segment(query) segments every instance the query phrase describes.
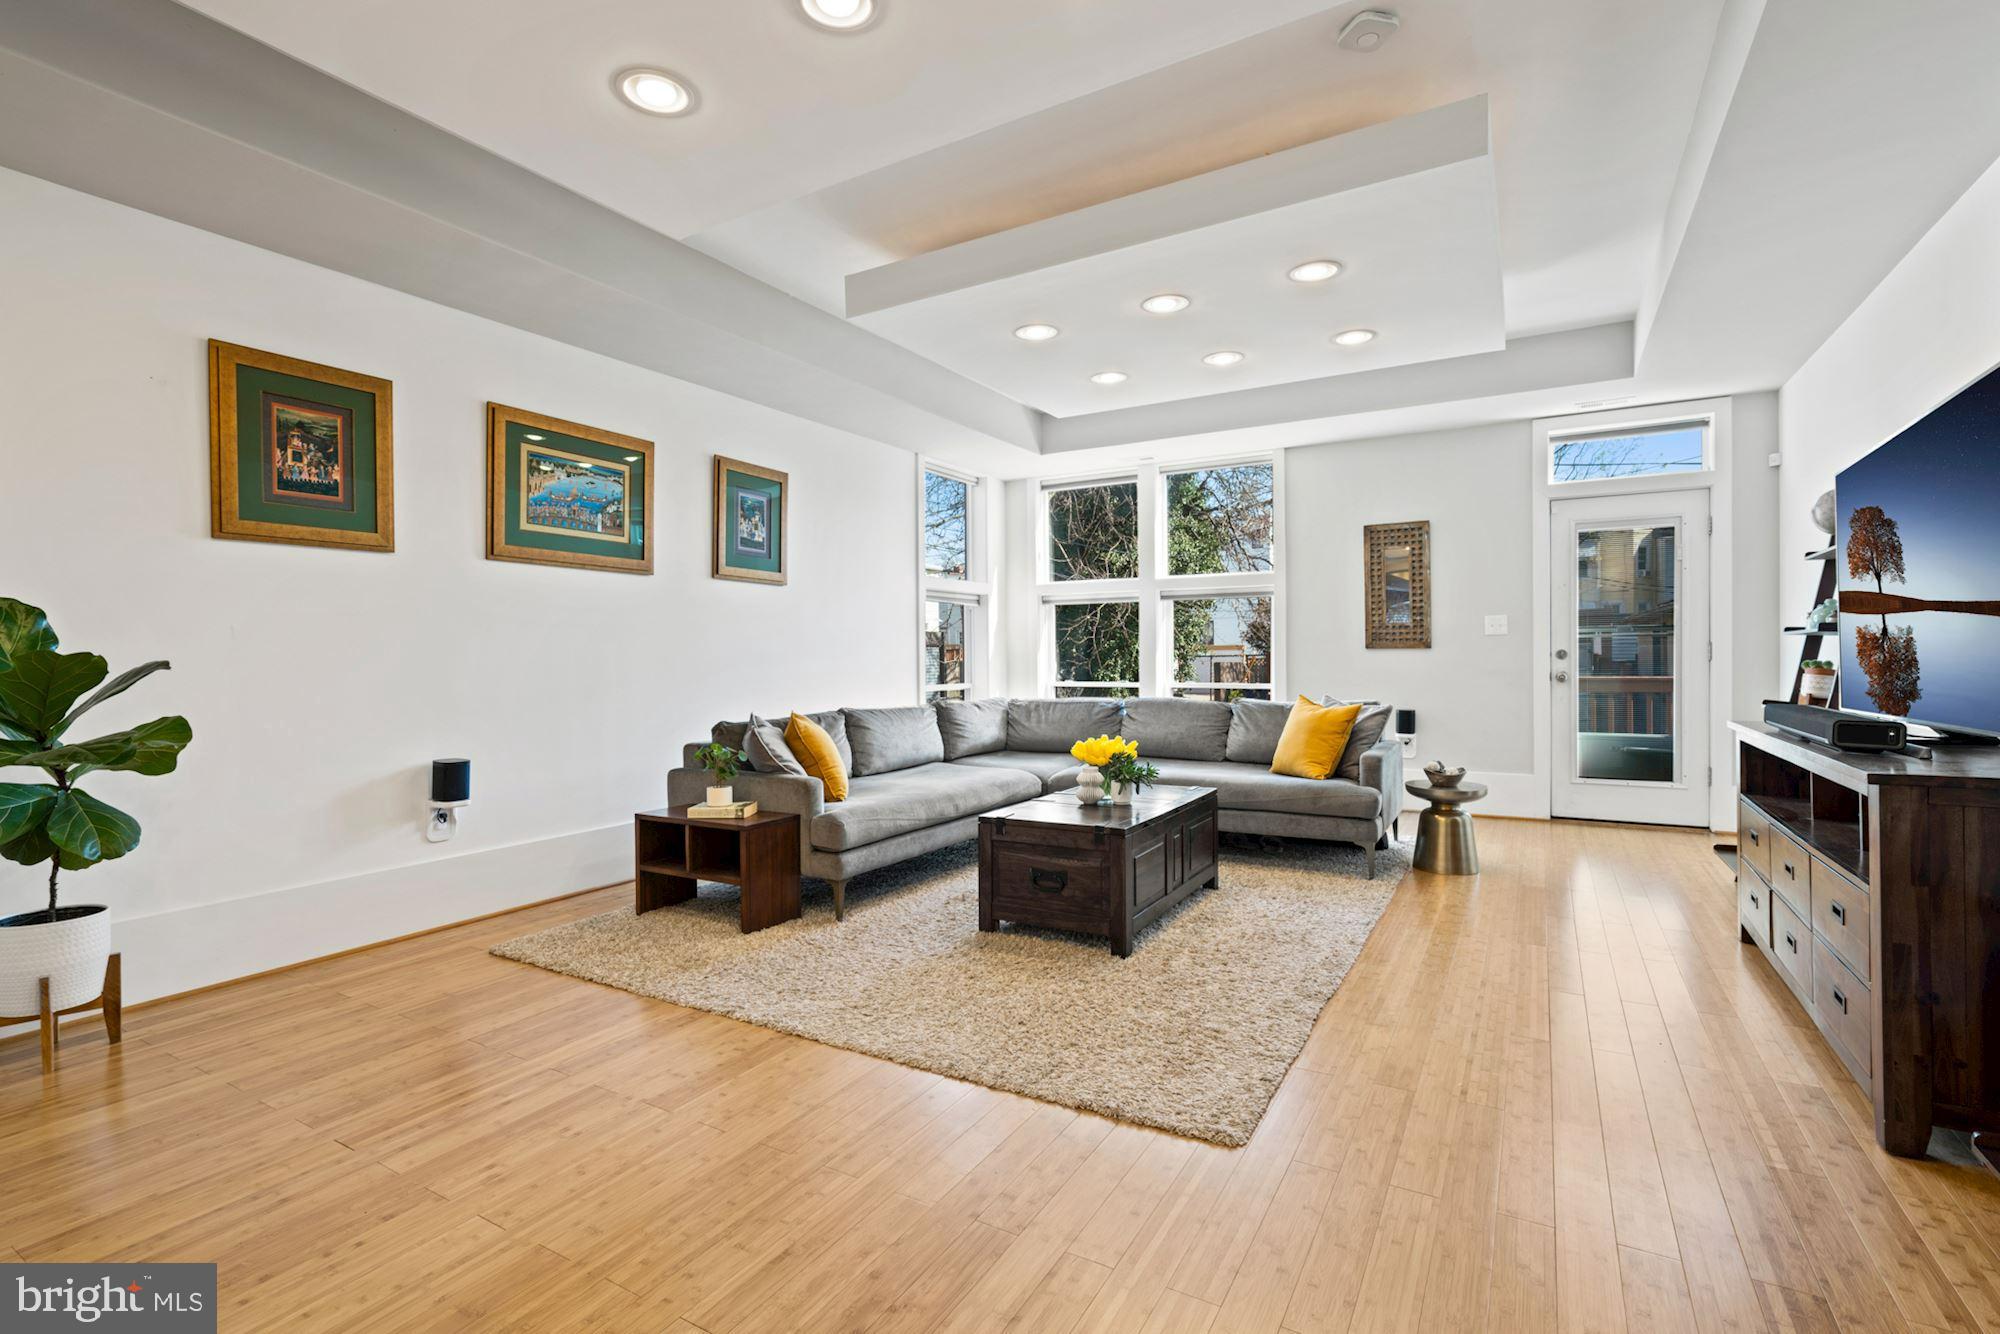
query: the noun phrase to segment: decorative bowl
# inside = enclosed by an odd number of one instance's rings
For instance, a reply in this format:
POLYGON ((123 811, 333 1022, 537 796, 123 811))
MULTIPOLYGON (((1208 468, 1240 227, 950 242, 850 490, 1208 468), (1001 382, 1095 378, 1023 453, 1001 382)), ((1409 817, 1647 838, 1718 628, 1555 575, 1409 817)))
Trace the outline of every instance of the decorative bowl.
POLYGON ((1448 768, 1440 761, 1434 761, 1424 767, 1424 772, 1432 785, 1439 788, 1456 788, 1467 773, 1464 767, 1448 768))

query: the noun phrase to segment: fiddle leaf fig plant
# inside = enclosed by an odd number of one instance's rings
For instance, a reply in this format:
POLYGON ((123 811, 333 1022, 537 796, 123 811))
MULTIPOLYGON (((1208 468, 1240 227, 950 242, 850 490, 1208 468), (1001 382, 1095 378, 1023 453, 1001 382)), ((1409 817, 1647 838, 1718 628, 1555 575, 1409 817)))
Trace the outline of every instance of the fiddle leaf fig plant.
POLYGON ((40 768, 48 782, 0 782, 0 857, 26 866, 48 865, 48 921, 57 921, 58 876, 63 870, 78 871, 124 855, 139 844, 141 830, 134 817, 76 787, 80 779, 97 771, 122 771, 154 776, 172 772, 192 732, 185 717, 165 716, 131 728, 80 741, 68 741, 69 731, 85 713, 170 665, 165 661, 147 662, 109 679, 106 659, 88 652, 64 653, 43 610, 13 599, 0 598, 0 767, 40 768))

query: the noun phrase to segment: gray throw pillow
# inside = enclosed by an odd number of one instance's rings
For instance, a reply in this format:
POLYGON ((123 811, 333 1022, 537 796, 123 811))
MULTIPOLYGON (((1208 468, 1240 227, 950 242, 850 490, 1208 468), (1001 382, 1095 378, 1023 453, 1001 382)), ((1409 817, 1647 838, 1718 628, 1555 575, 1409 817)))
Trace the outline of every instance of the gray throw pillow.
POLYGON ((1121 731, 1126 740, 1138 742, 1140 759, 1165 758, 1211 761, 1225 760, 1233 716, 1231 704, 1209 700, 1170 698, 1139 698, 1125 700, 1121 731))
POLYGON ((1226 745, 1226 759, 1233 762, 1268 766, 1273 763, 1278 745, 1293 706, 1290 702, 1242 700, 1234 703, 1226 745))
POLYGON ((858 777, 909 768, 926 763, 940 762, 945 758, 944 743, 935 710, 929 704, 911 707, 844 710, 846 730, 854 754, 849 774, 858 777))
POLYGON ((765 719, 752 714, 742 749, 746 752, 752 772, 780 773, 803 777, 806 771, 784 738, 784 730, 790 719, 781 722, 765 719))
POLYGON ((1013 699, 1007 703, 1007 750, 1066 754, 1077 740, 1104 735, 1118 735, 1122 725, 1122 713, 1118 701, 1105 699, 1013 699))
MULTIPOLYGON (((844 770, 853 774, 853 752, 847 736, 844 716, 840 710, 804 715, 825 730, 833 740, 844 770)), ((752 722, 717 722, 711 729, 711 740, 749 753, 748 737, 752 722)), ((769 715, 752 715, 752 721, 764 721, 775 727, 780 742, 790 720, 790 710, 769 715)), ((757 769, 753 756, 752 770, 757 769)), ((784 753, 790 753, 788 743, 784 753)))
POLYGON ((745 749, 745 741, 750 724, 746 721, 721 721, 714 724, 711 729, 711 741, 739 751, 745 749))
POLYGON ((935 702, 938 726, 943 738, 944 757, 948 762, 966 756, 998 752, 1007 748, 1007 700, 998 698, 973 701, 942 699, 935 702))
POLYGON ((1356 720, 1333 776, 1355 783, 1361 782, 1361 756, 1378 743, 1393 716, 1393 706, 1369 701, 1344 701, 1328 698, 1322 702, 1331 705, 1362 703, 1362 710, 1356 720))

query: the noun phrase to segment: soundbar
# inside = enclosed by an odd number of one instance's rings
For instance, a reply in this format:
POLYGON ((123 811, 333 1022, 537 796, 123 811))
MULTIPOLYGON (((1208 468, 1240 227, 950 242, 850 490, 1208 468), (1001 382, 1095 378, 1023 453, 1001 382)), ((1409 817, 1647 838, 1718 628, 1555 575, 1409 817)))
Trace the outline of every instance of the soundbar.
POLYGON ((1799 705, 1777 700, 1766 700, 1764 704, 1764 721, 1774 729, 1843 751, 1873 753, 1903 750, 1907 742, 1906 727, 1900 722, 1871 718, 1820 707, 1799 705))

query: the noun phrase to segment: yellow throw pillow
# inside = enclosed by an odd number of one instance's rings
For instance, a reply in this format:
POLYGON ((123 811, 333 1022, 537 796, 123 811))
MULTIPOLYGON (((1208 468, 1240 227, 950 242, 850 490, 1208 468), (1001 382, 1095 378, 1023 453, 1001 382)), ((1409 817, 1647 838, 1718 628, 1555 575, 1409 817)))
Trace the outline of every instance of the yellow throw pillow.
POLYGON ((1328 707, 1320 705, 1301 695, 1288 717, 1270 768, 1273 773, 1319 780, 1327 779, 1337 767, 1362 706, 1358 704, 1328 707))
POLYGON ((793 712, 784 734, 785 741, 808 775, 820 779, 823 784, 826 802, 840 802, 848 795, 848 777, 832 737, 825 729, 805 716, 793 712))

